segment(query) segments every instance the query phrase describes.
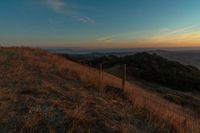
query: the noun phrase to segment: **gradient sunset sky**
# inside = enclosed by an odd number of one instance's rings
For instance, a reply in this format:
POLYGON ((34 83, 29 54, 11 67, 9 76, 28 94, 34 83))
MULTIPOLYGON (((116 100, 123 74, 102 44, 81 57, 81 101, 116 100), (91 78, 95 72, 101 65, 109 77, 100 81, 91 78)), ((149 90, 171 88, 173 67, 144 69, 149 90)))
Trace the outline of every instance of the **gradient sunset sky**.
POLYGON ((115 47, 119 48, 150 47, 183 47, 200 46, 200 0, 0 0, 0 45, 7 46, 23 46, 46 47, 92 47, 96 48, 100 47, 105 48, 115 47))

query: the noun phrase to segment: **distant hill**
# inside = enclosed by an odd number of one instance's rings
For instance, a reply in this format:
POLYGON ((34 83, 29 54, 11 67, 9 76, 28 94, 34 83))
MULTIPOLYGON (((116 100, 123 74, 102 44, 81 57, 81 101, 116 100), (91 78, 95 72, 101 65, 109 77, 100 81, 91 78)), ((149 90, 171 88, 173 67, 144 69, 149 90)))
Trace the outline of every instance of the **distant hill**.
MULTIPOLYGON (((96 51, 98 50, 93 51, 91 50, 87 50, 87 52, 83 52, 82 54, 78 53, 80 51, 75 52, 69 51, 70 50, 66 51, 61 49, 56 52, 64 55, 68 55, 68 54, 75 59, 81 59, 78 61, 82 60, 82 62, 85 60, 89 60, 97 58, 104 56, 114 55, 115 56, 121 57, 129 55, 131 55, 142 52, 146 52, 151 54, 155 53, 163 57, 164 58, 174 61, 180 62, 181 64, 194 66, 200 69, 200 50, 198 49, 186 50, 188 49, 179 49, 181 50, 175 49, 157 49, 159 50, 153 49, 133 49, 127 50, 129 49, 117 50, 113 50, 107 51, 109 50, 103 52, 103 50, 101 51, 96 51), (63 51, 65 52, 62 52, 63 51)), ((54 50, 50 51, 52 52, 54 50)), ((56 51, 56 50, 54 51, 55 53, 56 51)), ((75 51, 74 49, 73 51, 75 51)))
POLYGON ((181 64, 194 66, 200 69, 200 52, 199 48, 179 48, 163 49, 165 48, 158 49, 154 48, 150 49, 110 49, 100 49, 102 50, 96 49, 80 49, 82 48, 76 49, 63 49, 59 48, 61 49, 47 49, 48 51, 59 54, 65 55, 69 55, 75 59, 79 59, 79 61, 81 61, 93 59, 98 58, 103 56, 107 56, 111 55, 123 57, 124 56, 130 55, 142 52, 146 52, 151 54, 154 53, 155 53, 167 59, 180 62, 181 64))
POLYGON ((199 70, 200 68, 200 50, 190 50, 174 51, 161 50, 157 50, 155 51, 151 51, 148 53, 155 53, 161 56, 170 60, 177 61, 183 64, 188 65, 194 66, 198 68, 199 70))
POLYGON ((122 57, 112 56, 104 56, 93 60, 88 63, 90 63, 94 66, 98 66, 100 63, 103 64, 104 68, 108 68, 117 65, 127 64, 127 72, 129 76, 132 76, 144 79, 150 81, 165 85, 166 86, 179 90, 187 91, 192 90, 199 90, 200 92, 200 71, 196 68, 192 66, 180 64, 179 62, 174 61, 170 61, 156 54, 151 54, 143 52, 144 53, 139 53, 122 57))

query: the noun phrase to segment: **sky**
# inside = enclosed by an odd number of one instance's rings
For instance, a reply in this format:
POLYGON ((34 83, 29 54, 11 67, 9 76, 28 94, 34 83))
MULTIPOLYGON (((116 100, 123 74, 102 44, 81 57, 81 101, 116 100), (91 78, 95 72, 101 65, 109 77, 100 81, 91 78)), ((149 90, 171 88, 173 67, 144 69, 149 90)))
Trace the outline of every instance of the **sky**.
POLYGON ((125 48, 148 47, 187 47, 200 46, 200 0, 0 0, 0 46, 20 46, 43 47, 78 47, 111 48, 125 48))

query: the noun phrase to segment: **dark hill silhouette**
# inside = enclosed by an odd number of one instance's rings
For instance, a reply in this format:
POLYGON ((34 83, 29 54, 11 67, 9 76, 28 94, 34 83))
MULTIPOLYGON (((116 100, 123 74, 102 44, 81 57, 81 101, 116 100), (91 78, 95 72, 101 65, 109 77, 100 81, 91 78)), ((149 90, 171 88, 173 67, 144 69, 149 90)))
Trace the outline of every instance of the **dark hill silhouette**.
POLYGON ((170 61, 156 54, 151 54, 144 52, 143 53, 139 53, 122 57, 112 56, 104 56, 93 60, 88 63, 90 63, 94 66, 96 66, 97 67, 100 63, 103 64, 104 68, 108 68, 117 65, 127 64, 127 72, 129 76, 132 76, 144 79, 150 81, 158 83, 174 89, 180 90, 187 91, 197 90, 200 91, 200 71, 195 67, 187 65, 184 65, 178 62, 174 61, 170 61))

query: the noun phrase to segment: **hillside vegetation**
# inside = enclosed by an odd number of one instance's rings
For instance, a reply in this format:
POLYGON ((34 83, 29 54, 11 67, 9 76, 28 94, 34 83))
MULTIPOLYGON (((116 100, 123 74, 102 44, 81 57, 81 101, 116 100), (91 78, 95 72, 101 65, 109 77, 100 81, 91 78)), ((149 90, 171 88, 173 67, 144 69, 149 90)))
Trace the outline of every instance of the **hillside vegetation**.
POLYGON ((199 121, 198 117, 192 115, 178 106, 170 103, 157 96, 150 93, 135 85, 133 85, 127 82, 125 90, 121 90, 121 79, 107 73, 103 73, 103 78, 101 82, 100 81, 99 71, 76 63, 63 58, 38 49, 22 48, 0 48, 0 131, 3 133, 19 133, 35 132, 39 133, 48 132, 52 133, 81 132, 91 132, 98 133, 106 132, 113 133, 120 132, 124 133, 141 132, 164 132, 197 133, 200 131, 199 126, 199 121))
POLYGON ((99 64, 103 64, 104 68, 108 68, 117 65, 127 64, 127 72, 129 76, 137 77, 148 81, 152 81, 175 89, 177 90, 188 91, 196 91, 196 90, 200 91, 200 71, 196 68, 192 66, 189 66, 183 65, 175 61, 170 61, 156 54, 151 54, 147 53, 143 52, 145 53, 138 53, 133 55, 129 55, 124 57, 110 56, 106 56, 92 60, 90 63, 94 66, 99 66, 99 64))

